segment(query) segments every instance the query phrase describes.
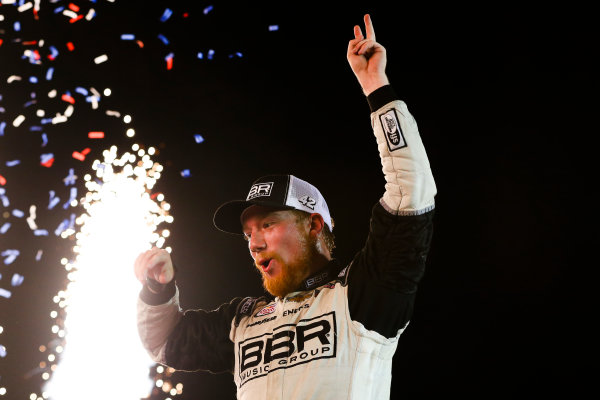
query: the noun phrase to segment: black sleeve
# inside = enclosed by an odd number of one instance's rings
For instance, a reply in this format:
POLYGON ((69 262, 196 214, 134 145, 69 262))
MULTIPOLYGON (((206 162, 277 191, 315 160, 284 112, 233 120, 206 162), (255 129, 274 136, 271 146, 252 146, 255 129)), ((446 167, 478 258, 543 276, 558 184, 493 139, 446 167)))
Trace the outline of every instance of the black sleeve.
POLYGON ((365 246, 354 258, 347 273, 349 310, 352 319, 362 323, 367 329, 376 331, 388 338, 396 336, 397 331, 406 325, 411 317, 418 284, 424 274, 426 259, 430 246, 433 229, 433 210, 424 214, 411 216, 397 216, 389 213, 378 203, 373 207, 370 225, 370 231, 365 246))
POLYGON ((229 338, 232 323, 243 300, 242 298, 235 298, 231 302, 221 305, 218 309, 210 311, 200 310, 187 310, 169 336, 167 343, 165 356, 167 365, 176 369, 188 371, 205 370, 216 373, 234 370, 234 344, 229 338))

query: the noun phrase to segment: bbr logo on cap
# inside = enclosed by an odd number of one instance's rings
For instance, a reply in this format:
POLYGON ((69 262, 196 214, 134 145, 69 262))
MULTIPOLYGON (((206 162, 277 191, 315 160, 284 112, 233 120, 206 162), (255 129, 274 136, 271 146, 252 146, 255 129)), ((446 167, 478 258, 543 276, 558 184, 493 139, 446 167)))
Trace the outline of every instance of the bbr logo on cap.
POLYGON ((257 197, 266 197, 270 196, 273 185, 273 182, 269 182, 265 183, 258 183, 253 185, 250 190, 246 199, 246 200, 250 200, 257 197))

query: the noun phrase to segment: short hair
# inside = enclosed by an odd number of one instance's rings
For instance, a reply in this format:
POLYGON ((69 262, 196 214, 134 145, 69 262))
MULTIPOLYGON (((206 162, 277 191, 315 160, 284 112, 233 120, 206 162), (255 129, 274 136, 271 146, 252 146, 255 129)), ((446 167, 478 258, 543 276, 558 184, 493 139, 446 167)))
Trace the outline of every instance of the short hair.
MULTIPOLYGON (((333 251, 336 246, 335 243, 335 236, 326 223, 322 231, 324 240, 327 247, 331 255, 333 255, 333 251)), ((309 219, 311 214, 307 212, 300 210, 290 210, 296 217, 298 222, 303 222, 309 219)), ((334 222, 333 218, 331 219, 332 227, 334 227, 334 222)))

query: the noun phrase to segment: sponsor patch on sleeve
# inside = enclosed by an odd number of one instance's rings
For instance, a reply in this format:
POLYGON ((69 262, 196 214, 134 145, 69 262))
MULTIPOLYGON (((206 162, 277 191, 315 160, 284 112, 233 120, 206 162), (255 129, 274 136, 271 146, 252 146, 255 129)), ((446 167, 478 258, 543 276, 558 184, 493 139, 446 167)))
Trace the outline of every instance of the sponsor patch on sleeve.
POLYGON ((395 109, 392 108, 379 116, 382 127, 387 143, 389 151, 391 152, 401 148, 407 147, 407 146, 395 109))

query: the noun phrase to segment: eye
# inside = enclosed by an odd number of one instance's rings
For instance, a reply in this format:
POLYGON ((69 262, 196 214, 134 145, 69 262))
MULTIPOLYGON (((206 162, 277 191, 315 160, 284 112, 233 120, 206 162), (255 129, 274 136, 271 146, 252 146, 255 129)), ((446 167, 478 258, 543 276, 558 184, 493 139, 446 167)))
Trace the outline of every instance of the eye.
POLYGON ((271 221, 269 222, 267 222, 263 223, 263 229, 265 229, 270 227, 275 223, 271 221))
POLYGON ((243 234, 244 240, 249 241, 250 241, 251 235, 246 233, 243 234))

